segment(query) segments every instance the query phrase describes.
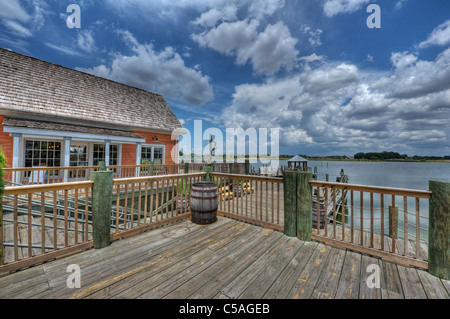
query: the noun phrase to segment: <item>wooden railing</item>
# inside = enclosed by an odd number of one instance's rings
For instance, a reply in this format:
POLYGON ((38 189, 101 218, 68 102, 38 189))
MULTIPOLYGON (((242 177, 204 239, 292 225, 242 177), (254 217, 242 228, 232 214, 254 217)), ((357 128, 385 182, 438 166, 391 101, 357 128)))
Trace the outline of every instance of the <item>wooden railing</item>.
POLYGON ((218 185, 219 200, 218 207, 218 214, 224 216, 229 217, 248 222, 271 229, 283 230, 284 217, 283 182, 282 178, 261 177, 253 176, 217 173, 211 173, 212 181, 218 185))
MULTIPOLYGON (((7 181, 8 186, 32 185, 87 181, 91 179, 92 173, 99 170, 99 166, 85 166, 81 167, 59 167, 51 168, 47 167, 21 168, 4 168, 5 174, 4 180, 7 181)), ((113 170, 115 179, 166 175, 172 175, 190 173, 196 173, 203 172, 204 167, 209 166, 209 164, 201 163, 189 164, 186 172, 186 164, 153 165, 125 165, 107 166, 107 170, 113 170)), ((213 166, 215 172, 221 172, 230 173, 230 164, 226 163, 215 163, 213 166)), ((245 174, 245 164, 241 163, 234 163, 231 168, 233 173, 238 174, 245 174)))
MULTIPOLYGON (((0 248, 2 255, 0 262, 0 275, 52 259, 82 251, 93 247, 92 198, 93 180, 83 182, 63 183, 47 185, 32 185, 6 188, 2 199, 3 207, 0 222, 0 248)), ((111 240, 132 236, 152 228, 190 216, 189 198, 192 184, 205 178, 206 173, 195 173, 118 179, 114 179, 111 209, 111 240)))
POLYGON ((322 241, 333 246, 351 249, 386 259, 399 264, 427 269, 427 239, 428 219, 427 214, 421 212, 421 207, 425 209, 428 207, 428 201, 431 197, 431 192, 427 191, 356 185, 313 181, 311 183, 313 191, 313 228, 312 239, 322 241))
POLYGON ((206 173, 194 173, 193 174, 173 175, 144 177, 138 178, 116 179, 113 184, 113 205, 112 216, 111 239, 114 240, 120 238, 128 237, 155 227, 190 216, 190 191, 193 183, 203 180, 206 173))
POLYGON ((3 198, 3 209, 0 222, 0 247, 2 254, 0 261, 0 273, 8 272, 66 255, 92 247, 92 229, 89 216, 91 212, 91 206, 89 200, 92 189, 93 182, 88 182, 64 183, 49 185, 38 185, 6 188, 3 198))

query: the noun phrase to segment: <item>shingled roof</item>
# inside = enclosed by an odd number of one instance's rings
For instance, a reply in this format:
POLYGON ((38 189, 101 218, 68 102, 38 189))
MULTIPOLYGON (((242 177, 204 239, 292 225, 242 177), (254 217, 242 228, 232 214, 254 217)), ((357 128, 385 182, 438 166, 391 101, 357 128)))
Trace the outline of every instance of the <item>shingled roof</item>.
POLYGON ((137 130, 147 130, 170 131, 183 128, 163 97, 160 95, 68 68, 0 48, 0 111, 9 115, 29 118, 33 116, 53 120, 75 121, 89 125, 96 123, 109 127, 118 127, 137 130))

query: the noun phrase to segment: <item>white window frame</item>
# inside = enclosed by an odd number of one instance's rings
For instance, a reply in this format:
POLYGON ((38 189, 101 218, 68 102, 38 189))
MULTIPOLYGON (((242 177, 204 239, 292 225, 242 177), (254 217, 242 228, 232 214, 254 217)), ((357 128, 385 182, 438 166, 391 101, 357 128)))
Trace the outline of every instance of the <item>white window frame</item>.
MULTIPOLYGON (((162 166, 163 165, 165 165, 166 161, 165 155, 166 151, 166 145, 160 144, 142 144, 142 148, 151 148, 151 161, 154 161, 154 149, 157 148, 162 148, 163 150, 162 166)), ((141 162, 142 160, 142 149, 141 151, 141 162)))

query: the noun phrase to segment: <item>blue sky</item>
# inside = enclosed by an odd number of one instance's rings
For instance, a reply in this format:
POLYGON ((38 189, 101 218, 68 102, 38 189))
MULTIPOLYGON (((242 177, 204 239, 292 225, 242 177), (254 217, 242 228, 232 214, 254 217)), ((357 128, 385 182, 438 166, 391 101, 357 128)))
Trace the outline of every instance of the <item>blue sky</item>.
POLYGON ((280 154, 335 155, 353 155, 357 152, 380 151, 396 151, 410 155, 450 155, 450 0, 420 0, 202 0, 84 0, 80 1, 42 0, 0 0, 0 47, 162 94, 186 129, 194 133, 194 120, 202 120, 203 128, 220 128, 225 133, 225 128, 280 128, 280 154), (81 28, 67 28, 67 6, 77 3, 81 9, 81 28), (366 11, 370 4, 377 4, 381 11, 381 29, 370 29, 366 22, 371 13, 366 11))

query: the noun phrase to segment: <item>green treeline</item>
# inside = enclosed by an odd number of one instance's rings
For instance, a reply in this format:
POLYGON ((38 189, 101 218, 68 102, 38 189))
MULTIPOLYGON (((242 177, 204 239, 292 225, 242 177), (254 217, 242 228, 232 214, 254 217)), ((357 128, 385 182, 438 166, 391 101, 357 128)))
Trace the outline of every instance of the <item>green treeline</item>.
POLYGON ((443 157, 435 156, 417 156, 417 155, 410 157, 406 154, 400 154, 396 152, 388 152, 375 152, 363 153, 361 152, 354 155, 354 159, 363 160, 412 160, 416 161, 437 160, 450 160, 450 156, 441 156, 443 157))
POLYGON ((397 159, 408 159, 408 155, 406 154, 402 154, 402 155, 396 152, 385 152, 387 151, 379 153, 375 152, 363 153, 361 152, 354 155, 354 159, 378 160, 397 159))

